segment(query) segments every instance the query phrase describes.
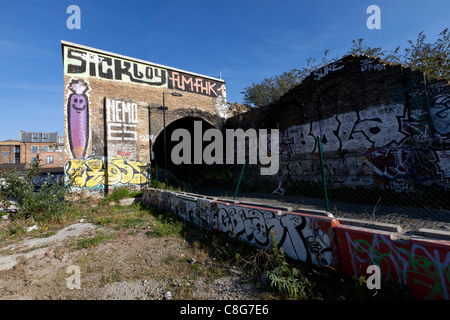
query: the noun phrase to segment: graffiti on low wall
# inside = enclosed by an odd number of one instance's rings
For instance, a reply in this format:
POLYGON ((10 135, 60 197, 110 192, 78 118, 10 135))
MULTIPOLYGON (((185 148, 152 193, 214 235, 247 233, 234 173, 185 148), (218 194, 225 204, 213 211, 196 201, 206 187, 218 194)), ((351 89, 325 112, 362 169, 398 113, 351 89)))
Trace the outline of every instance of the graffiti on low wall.
POLYGON ((330 234, 332 223, 328 220, 319 222, 320 219, 308 217, 303 215, 288 213, 280 215, 277 210, 272 210, 269 208, 263 208, 215 202, 213 204, 214 215, 218 230, 224 233, 231 237, 240 239, 256 245, 265 247, 271 245, 271 234, 273 233, 278 244, 290 258, 322 266, 329 265, 336 265, 333 255, 330 234))
POLYGON ((338 260, 335 246, 334 235, 331 229, 334 222, 333 218, 303 216, 296 213, 279 214, 280 210, 267 208, 247 206, 171 192, 154 189, 148 189, 145 198, 148 203, 163 209, 171 210, 186 220, 208 229, 215 229, 232 238, 237 238, 248 242, 260 247, 270 247, 272 243, 272 232, 278 244, 289 257, 321 266, 328 265, 335 266, 338 260))
POLYGON ((395 282, 403 289, 412 291, 412 297, 418 299, 449 299, 450 281, 450 241, 429 239, 425 237, 407 237, 400 240, 394 240, 390 233, 369 228, 357 228, 341 224, 331 216, 327 217, 306 213, 285 211, 281 214, 276 208, 227 202, 198 196, 150 188, 144 190, 143 200, 145 204, 172 211, 187 220, 208 229, 215 229, 227 235, 232 239, 244 240, 256 246, 271 247, 271 234, 274 234, 279 245, 289 257, 319 266, 331 266, 339 270, 349 277, 367 277, 367 267, 374 264, 381 269, 382 283, 395 282))
POLYGON ((74 181, 75 187, 86 189, 95 189, 107 186, 136 185, 142 185, 148 183, 149 181, 147 172, 148 164, 126 159, 119 157, 110 157, 112 158, 98 157, 93 156, 83 159, 73 159, 68 161, 65 166, 65 174, 74 181))
POLYGON ((400 240, 392 240, 389 234, 372 231, 355 230, 339 224, 336 230, 343 273, 350 277, 366 276, 366 270, 369 265, 377 265, 381 268, 383 282, 393 282, 399 284, 403 288, 408 288, 413 291, 413 297, 420 299, 449 299, 450 281, 450 253, 448 245, 440 245, 437 241, 433 241, 412 239, 408 241, 400 240))

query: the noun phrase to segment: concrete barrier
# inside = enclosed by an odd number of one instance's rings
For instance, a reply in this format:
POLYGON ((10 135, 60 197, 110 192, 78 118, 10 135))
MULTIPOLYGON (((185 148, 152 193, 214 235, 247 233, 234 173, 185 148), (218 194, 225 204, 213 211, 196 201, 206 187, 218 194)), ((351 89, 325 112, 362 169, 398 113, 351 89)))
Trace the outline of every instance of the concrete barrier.
POLYGON ((450 232, 424 229, 414 232, 404 230, 397 225, 350 219, 337 219, 331 214, 325 211, 305 209, 292 211, 290 207, 276 206, 214 198, 188 193, 151 189, 144 189, 143 202, 147 205, 152 205, 165 210, 171 210, 186 220, 208 229, 215 229, 233 239, 240 239, 259 247, 272 248, 273 237, 288 257, 322 267, 330 266, 349 277, 369 277, 368 268, 372 265, 379 266, 381 274, 381 283, 393 282, 411 293, 413 299, 449 300, 450 280, 450 232))

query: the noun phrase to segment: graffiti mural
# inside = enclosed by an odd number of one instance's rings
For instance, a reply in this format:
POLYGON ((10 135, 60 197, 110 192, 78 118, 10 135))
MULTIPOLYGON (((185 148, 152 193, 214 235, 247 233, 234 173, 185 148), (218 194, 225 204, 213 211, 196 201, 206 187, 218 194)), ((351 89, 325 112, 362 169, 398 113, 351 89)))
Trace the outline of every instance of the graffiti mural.
POLYGON ((66 74, 82 77, 92 77, 111 80, 136 83, 159 87, 167 87, 167 70, 158 67, 137 62, 130 61, 125 59, 105 54, 99 54, 83 49, 76 49, 65 47, 64 50, 65 57, 64 62, 64 69, 66 74))
POLYGON ((331 246, 329 233, 331 226, 331 222, 327 221, 323 224, 318 223, 317 219, 295 214, 283 214, 279 215, 278 211, 267 208, 261 208, 230 204, 218 202, 213 202, 212 207, 214 214, 213 219, 217 229, 231 237, 240 239, 262 247, 271 246, 271 234, 273 233, 279 245, 283 249, 286 254, 292 258, 317 265, 335 265, 336 261, 334 260, 331 246))
POLYGON ((90 88, 88 81, 72 78, 68 84, 67 88, 70 93, 67 102, 67 128, 70 151, 73 158, 77 159, 84 158, 88 147, 90 131, 89 124, 89 99, 88 92, 90 88))
POLYGON ((398 283, 399 287, 413 289, 413 297, 417 299, 449 299, 450 279, 449 265, 450 261, 450 253, 446 247, 426 240, 420 240, 400 241, 392 240, 390 235, 368 231, 354 230, 350 227, 340 225, 335 229, 339 243, 339 250, 343 271, 347 276, 354 277, 366 276, 366 270, 369 265, 378 265, 381 270, 383 283, 390 282, 398 283))
POLYGON ((105 159, 104 157, 89 157, 84 159, 74 159, 70 160, 66 163, 65 170, 66 175, 73 180, 76 187, 87 189, 97 188, 107 186, 134 185, 141 185, 149 182, 147 172, 148 164, 125 159, 120 157, 114 157, 105 159))
POLYGON ((199 94, 206 95, 212 97, 220 97, 218 96, 226 97, 226 93, 222 82, 215 81, 211 79, 208 79, 200 77, 192 76, 184 73, 168 70, 168 88, 191 92, 199 94))
POLYGON ((450 150, 445 150, 441 151, 434 151, 434 157, 435 157, 434 161, 433 161, 436 167, 437 172, 440 177, 441 181, 446 181, 448 182, 450 178, 450 150))
POLYGON ((430 108, 430 115, 433 126, 435 130, 438 134, 446 136, 450 134, 450 95, 441 94, 436 96, 431 103, 430 108))
POLYGON ((147 85, 155 87, 175 89, 183 91, 191 92, 216 98, 220 96, 226 98, 226 91, 224 82, 208 78, 171 70, 163 67, 139 61, 134 61, 121 56, 116 56, 106 53, 97 53, 84 48, 72 48, 64 46, 64 66, 65 74, 78 77, 91 77, 108 80, 147 85))
POLYGON ((369 108, 358 112, 351 112, 340 114, 330 118, 302 125, 292 126, 285 130, 282 144, 284 149, 280 150, 280 154, 301 155, 307 153, 318 152, 317 137, 320 135, 323 147, 323 152, 334 151, 346 152, 361 149, 377 148, 392 144, 400 144, 408 137, 408 133, 403 129, 402 122, 405 118, 404 105, 400 104, 385 106, 369 108))

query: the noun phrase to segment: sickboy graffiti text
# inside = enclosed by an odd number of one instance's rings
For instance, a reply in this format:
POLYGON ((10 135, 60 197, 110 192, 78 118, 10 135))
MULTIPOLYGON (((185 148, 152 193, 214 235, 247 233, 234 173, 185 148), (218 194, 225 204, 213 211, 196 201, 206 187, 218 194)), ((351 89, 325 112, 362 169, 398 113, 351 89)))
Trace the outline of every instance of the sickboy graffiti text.
POLYGON ((116 81, 138 83, 153 86, 180 90, 213 97, 226 97, 226 91, 224 83, 210 79, 195 76, 150 65, 133 61, 129 61, 121 58, 109 56, 105 54, 99 54, 85 50, 81 50, 69 48, 65 48, 65 73, 81 77, 94 77, 116 81))

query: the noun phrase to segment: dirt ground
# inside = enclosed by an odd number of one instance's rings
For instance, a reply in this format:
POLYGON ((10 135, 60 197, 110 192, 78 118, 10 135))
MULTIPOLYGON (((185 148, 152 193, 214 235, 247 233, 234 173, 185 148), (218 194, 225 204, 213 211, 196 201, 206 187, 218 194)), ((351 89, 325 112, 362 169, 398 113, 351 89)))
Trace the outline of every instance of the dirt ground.
MULTIPOLYGON (((74 223, 48 235, 32 231, 24 238, 0 246, 0 300, 36 300, 138 300, 187 299, 212 299, 216 300, 239 299, 270 299, 271 295, 256 287, 254 283, 245 281, 245 273, 238 268, 219 263, 200 248, 179 237, 148 237, 149 226, 138 226, 122 229, 100 226, 90 223, 74 223), (105 240, 94 246, 77 248, 77 243, 84 239, 100 238, 105 240), (70 266, 78 266, 81 289, 77 289, 74 279, 74 271, 70 266)), ((0 228, 8 227, 9 220, 4 219, 0 223, 0 228)))

